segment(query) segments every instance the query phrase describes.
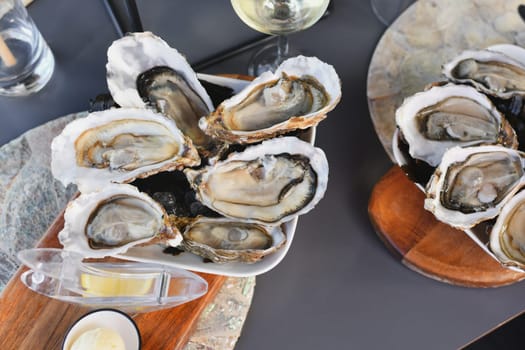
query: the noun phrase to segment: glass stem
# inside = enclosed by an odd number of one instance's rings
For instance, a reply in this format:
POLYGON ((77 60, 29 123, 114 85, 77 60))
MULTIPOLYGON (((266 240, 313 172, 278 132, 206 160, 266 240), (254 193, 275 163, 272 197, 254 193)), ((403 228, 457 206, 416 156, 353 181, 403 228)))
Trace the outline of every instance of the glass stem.
POLYGON ((279 35, 278 38, 277 47, 277 51, 276 64, 279 65, 288 55, 289 46, 288 41, 288 37, 285 35, 279 35))

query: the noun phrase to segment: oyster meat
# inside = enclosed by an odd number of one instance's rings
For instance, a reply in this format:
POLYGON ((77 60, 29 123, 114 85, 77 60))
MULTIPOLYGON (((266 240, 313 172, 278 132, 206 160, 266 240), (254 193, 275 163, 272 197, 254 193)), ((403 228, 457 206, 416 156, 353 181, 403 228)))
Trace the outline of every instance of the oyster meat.
POLYGON ((185 58, 176 50, 170 47, 165 41, 149 32, 142 33, 131 33, 122 38, 115 41, 108 49, 107 78, 108 87, 115 101, 122 107, 137 107, 142 108, 151 106, 161 113, 174 120, 178 127, 186 136, 190 137, 196 147, 205 152, 215 147, 216 142, 202 131, 198 125, 199 118, 208 114, 213 110, 213 105, 209 96, 185 58))
POLYGON ((525 270, 525 191, 521 191, 509 200, 502 209, 491 231, 490 238, 490 249, 502 263, 508 266, 515 266, 525 270))
POLYGON ((274 252, 285 244, 286 238, 282 230, 279 226, 269 226, 232 220, 223 218, 210 218, 200 217, 187 226, 183 233, 183 241, 181 245, 184 249, 198 255, 211 260, 216 263, 237 262, 253 263, 258 261, 265 256, 274 252))
POLYGON ((424 204, 425 208, 433 213, 437 219, 457 228, 464 229, 470 228, 480 222, 496 217, 505 203, 523 186, 525 161, 522 157, 521 152, 500 146, 476 146, 478 147, 461 148, 457 147, 449 149, 444 155, 441 163, 427 185, 426 197, 424 204))
POLYGON ((127 108, 121 108, 92 113, 84 118, 78 119, 68 124, 61 133, 52 141, 52 156, 51 169, 54 176, 66 186, 70 183, 76 183, 82 193, 100 189, 110 182, 130 182, 139 177, 145 177, 163 171, 167 171, 200 164, 200 158, 191 141, 182 134, 172 121, 150 110, 127 108))
POLYGON ((261 144, 249 147, 243 152, 233 153, 225 160, 198 170, 186 169, 185 173, 199 200, 208 207, 227 217, 249 222, 277 225, 297 215, 304 214, 313 208, 323 196, 326 189, 328 177, 328 163, 323 151, 295 137, 282 137, 265 141, 261 144))
POLYGON ((208 134, 226 142, 235 143, 253 143, 297 129, 305 129, 318 124, 339 102, 341 95, 340 81, 333 67, 314 57, 299 56, 285 61, 278 67, 275 73, 266 72, 254 80, 240 92, 224 102, 213 112, 205 118, 201 118, 199 125, 208 134))
MULTIPOLYGON (((435 86, 430 89, 408 97, 396 111, 396 123, 402 134, 402 137, 409 146, 409 153, 413 158, 425 161, 432 166, 437 166, 440 162, 444 152, 451 147, 458 146, 464 147, 485 144, 501 144, 507 147, 517 148, 518 144, 516 134, 509 123, 486 96, 478 92, 473 87, 449 84, 445 86, 435 86)), ((398 163, 402 164, 403 160, 397 159, 398 163)))
POLYGON ((515 45, 505 44, 502 44, 489 47, 483 50, 476 51, 470 50, 465 51, 443 66, 443 72, 447 78, 455 82, 471 84, 482 92, 501 98, 510 98, 515 95, 525 95, 525 49, 515 45))
POLYGON ((109 184, 102 191, 83 194, 68 204, 64 215, 65 221, 64 227, 58 235, 60 242, 66 250, 80 252, 84 257, 98 258, 117 255, 126 252, 131 246, 158 243, 162 242, 172 246, 178 246, 182 239, 180 232, 169 224, 168 217, 163 208, 157 203, 144 193, 138 191, 134 186, 123 184, 109 184))

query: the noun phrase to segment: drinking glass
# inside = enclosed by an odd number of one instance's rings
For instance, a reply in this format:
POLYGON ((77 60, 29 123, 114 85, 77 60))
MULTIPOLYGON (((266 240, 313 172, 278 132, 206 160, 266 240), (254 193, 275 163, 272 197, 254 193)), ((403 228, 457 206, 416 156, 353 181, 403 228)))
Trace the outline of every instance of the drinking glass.
POLYGON ((258 76, 263 72, 269 70, 274 70, 283 61, 290 56, 287 34, 306 29, 316 23, 322 16, 325 12, 329 4, 329 0, 231 0, 232 5, 236 13, 245 24, 258 31, 264 33, 278 36, 277 44, 270 44, 254 54, 250 61, 248 69, 250 75, 258 76))
POLYGON ((371 7, 373 11, 376 16, 385 26, 389 26, 407 7, 416 0, 370 0, 371 7))
POLYGON ((0 95, 13 96, 25 96, 40 90, 51 78, 54 68, 54 59, 50 49, 20 0, 0 0, 0 95))

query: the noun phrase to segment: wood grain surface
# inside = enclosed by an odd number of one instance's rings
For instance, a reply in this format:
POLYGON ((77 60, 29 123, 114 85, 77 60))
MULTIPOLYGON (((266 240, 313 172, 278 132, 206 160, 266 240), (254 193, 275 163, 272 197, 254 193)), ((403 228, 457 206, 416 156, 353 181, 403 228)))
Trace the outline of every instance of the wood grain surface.
MULTIPOLYGON (((20 268, 7 285, 0 299, 0 349, 4 350, 27 349, 61 349, 63 339, 69 327, 89 309, 54 300, 31 291, 20 282, 20 275, 28 268, 20 268)), ((202 297, 193 301, 173 308, 137 315, 133 317, 140 331, 143 350, 182 349, 188 340, 201 312, 215 296, 227 277, 223 276, 197 273, 208 281, 208 293, 202 297)), ((39 247, 60 247, 56 234, 61 230, 64 224, 63 212, 61 213, 38 244, 39 247)))
POLYGON ((371 195, 368 208, 371 221, 378 235, 389 249, 408 267, 428 277, 451 284, 469 287, 496 287, 512 284, 525 278, 525 274, 504 268, 495 260, 486 253, 462 231, 453 228, 437 220, 432 214, 423 208, 424 194, 410 181, 399 167, 395 166, 376 184, 371 195))

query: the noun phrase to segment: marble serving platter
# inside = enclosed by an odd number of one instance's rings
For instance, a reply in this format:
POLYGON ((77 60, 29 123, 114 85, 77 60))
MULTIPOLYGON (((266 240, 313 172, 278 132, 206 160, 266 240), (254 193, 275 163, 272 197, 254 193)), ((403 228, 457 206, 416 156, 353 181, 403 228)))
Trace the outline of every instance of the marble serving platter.
MULTIPOLYGON (((392 142, 396 128, 395 123, 395 111, 406 97, 424 89, 429 83, 445 80, 441 72, 442 65, 463 51, 469 49, 482 49, 495 44, 513 44, 525 47, 525 23, 518 13, 518 7, 524 2, 516 0, 473 0, 465 1, 443 0, 419 0, 412 5, 388 28, 380 40, 372 57, 368 73, 367 94, 370 113, 376 132, 387 153, 394 162, 395 146, 392 142)), ((487 246, 490 223, 483 223, 470 230, 465 230, 466 234, 490 256, 497 259, 487 246)))
POLYGON ((525 1, 519 0, 471 0, 467 1, 447 0, 419 0, 412 5, 387 29, 377 45, 370 64, 368 73, 367 94, 371 118, 378 136, 390 158, 394 160, 392 150, 392 140, 395 129, 394 113, 405 98, 423 89, 429 83, 444 80, 441 70, 441 66, 464 50, 471 49, 481 49, 491 45, 507 43, 525 47, 525 24, 519 15, 517 9, 525 1))

